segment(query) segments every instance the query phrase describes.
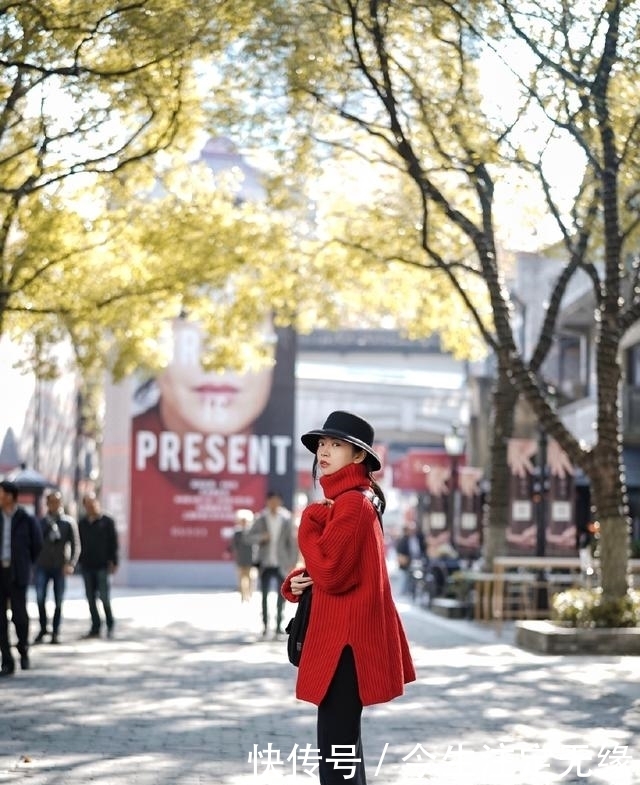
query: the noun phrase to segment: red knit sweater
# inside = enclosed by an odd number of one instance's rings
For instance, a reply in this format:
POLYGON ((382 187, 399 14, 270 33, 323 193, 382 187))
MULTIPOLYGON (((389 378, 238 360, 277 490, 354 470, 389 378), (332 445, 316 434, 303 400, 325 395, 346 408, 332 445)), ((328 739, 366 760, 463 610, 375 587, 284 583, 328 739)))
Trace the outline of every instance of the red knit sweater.
MULTIPOLYGON (((383 535, 373 505, 358 489, 371 486, 363 464, 351 464, 336 472, 320 479, 320 483, 327 499, 335 500, 331 506, 316 501, 303 511, 298 537, 307 572, 313 579, 311 613, 297 678, 296 697, 318 705, 325 695, 344 647, 350 644, 354 653, 360 697, 364 705, 386 702, 402 694, 404 683, 415 680, 415 673, 403 627, 393 600, 386 565, 383 535)), ((286 577, 281 592, 288 601, 296 602, 299 598, 291 593, 291 578, 303 571, 297 568, 286 577)))

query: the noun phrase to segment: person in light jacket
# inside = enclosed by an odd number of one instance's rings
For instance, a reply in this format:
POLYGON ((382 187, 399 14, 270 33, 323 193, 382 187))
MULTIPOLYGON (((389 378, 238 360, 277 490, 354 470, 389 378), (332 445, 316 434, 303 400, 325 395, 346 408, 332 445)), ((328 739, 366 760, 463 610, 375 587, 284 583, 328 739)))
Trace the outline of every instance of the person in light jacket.
POLYGON ((292 570, 283 583, 282 594, 289 601, 296 602, 306 587, 312 586, 311 610, 297 675, 296 697, 317 705, 317 744, 320 756, 319 777, 321 785, 349 782, 353 785, 365 785, 366 780, 361 733, 361 717, 363 706, 386 702, 403 694, 405 684, 416 679, 415 672, 406 636, 393 600, 386 563, 383 531, 374 504, 383 512, 386 499, 372 475, 381 468, 380 459, 373 450, 374 430, 367 421, 350 412, 336 411, 329 415, 323 428, 303 434, 302 442, 314 455, 313 475, 321 474, 320 483, 326 499, 312 503, 303 510, 297 541, 306 567, 292 570), (353 754, 341 760, 334 755, 336 746, 353 754))
POLYGON ((279 637, 283 635, 282 624, 284 599, 279 590, 285 576, 296 564, 298 553, 292 515, 283 505, 282 497, 276 490, 268 491, 265 508, 257 515, 250 532, 251 541, 258 545, 258 560, 259 580, 262 597, 262 607, 263 637, 267 637, 269 628, 268 597, 272 587, 277 593, 275 636, 279 637))

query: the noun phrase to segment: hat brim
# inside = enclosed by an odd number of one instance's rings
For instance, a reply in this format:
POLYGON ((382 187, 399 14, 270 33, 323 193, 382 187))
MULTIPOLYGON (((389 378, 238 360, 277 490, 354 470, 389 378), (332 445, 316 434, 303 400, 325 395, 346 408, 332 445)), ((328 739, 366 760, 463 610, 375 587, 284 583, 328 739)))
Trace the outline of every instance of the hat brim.
POLYGON ((301 436, 301 440, 304 446, 312 453, 316 453, 319 439, 327 436, 334 437, 352 444, 360 449, 364 450, 368 455, 367 463, 373 471, 379 471, 381 468, 381 462, 379 457, 371 447, 366 443, 346 433, 337 430, 327 429, 325 430, 315 430, 308 432, 301 436))

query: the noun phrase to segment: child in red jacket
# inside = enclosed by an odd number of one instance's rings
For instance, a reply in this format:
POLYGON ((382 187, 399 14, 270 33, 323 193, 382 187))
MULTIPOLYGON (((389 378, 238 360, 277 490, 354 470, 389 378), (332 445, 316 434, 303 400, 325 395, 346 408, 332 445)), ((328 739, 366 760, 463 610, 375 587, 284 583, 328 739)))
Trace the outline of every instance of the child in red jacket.
POLYGON ((319 472, 325 501, 311 503, 302 514, 298 537, 306 568, 293 570, 284 581, 281 591, 286 599, 295 603, 305 588, 312 585, 311 611, 299 665, 295 696, 318 705, 317 740, 320 758, 319 777, 321 785, 349 782, 353 785, 363 785, 366 781, 361 736, 361 715, 363 706, 389 701, 403 693, 405 683, 415 680, 415 673, 405 633, 393 600, 386 565, 383 533, 374 504, 362 490, 373 490, 384 510, 385 498, 371 474, 382 467, 372 447, 375 432, 368 422, 350 412, 336 411, 329 415, 322 429, 311 431, 302 436, 302 442, 315 456, 313 468, 314 480, 319 472))

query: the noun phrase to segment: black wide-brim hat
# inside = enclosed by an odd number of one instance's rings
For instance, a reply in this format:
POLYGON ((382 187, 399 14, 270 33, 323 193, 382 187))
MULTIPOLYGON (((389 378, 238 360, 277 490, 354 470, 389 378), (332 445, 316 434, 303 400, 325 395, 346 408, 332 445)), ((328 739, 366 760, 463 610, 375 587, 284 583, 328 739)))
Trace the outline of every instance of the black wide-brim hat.
POLYGON ((330 436, 346 441, 367 452, 368 456, 366 462, 373 472, 381 469, 381 462, 379 457, 372 448, 374 437, 374 429, 366 420, 354 414, 344 411, 333 411, 327 418, 322 428, 310 431, 301 436, 302 443, 311 453, 316 453, 319 439, 323 437, 330 436))

